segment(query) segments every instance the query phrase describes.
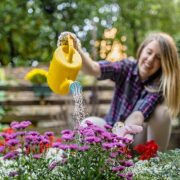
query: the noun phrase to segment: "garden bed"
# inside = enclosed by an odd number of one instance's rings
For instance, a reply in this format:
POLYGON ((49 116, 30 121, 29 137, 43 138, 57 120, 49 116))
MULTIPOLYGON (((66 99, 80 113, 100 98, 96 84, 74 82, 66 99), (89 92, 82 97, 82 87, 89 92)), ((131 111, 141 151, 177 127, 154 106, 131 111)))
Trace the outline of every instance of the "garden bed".
POLYGON ((28 121, 24 121, 22 122, 14 122, 11 124, 11 128, 0 134, 0 179, 33 179, 58 179, 62 180, 73 179, 86 180, 84 179, 111 180, 119 179, 136 180, 157 180, 155 179, 171 180, 178 179, 180 175, 180 149, 171 150, 164 153, 157 152, 158 146, 154 141, 147 142, 146 144, 137 146, 132 149, 129 145, 132 143, 129 139, 119 137, 111 132, 111 126, 107 125, 103 128, 98 127, 87 121, 87 127, 79 127, 74 130, 67 129, 60 132, 61 136, 60 138, 54 136, 54 132, 48 132, 41 134, 36 131, 27 131, 26 128, 32 123, 28 121))

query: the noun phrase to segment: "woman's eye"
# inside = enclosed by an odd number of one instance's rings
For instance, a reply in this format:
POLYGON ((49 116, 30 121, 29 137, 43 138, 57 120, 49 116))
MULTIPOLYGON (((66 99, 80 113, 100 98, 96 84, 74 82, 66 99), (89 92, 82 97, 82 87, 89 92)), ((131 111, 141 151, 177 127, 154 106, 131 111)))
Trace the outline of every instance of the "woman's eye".
POLYGON ((151 53, 151 51, 147 51, 147 54, 150 55, 151 53))

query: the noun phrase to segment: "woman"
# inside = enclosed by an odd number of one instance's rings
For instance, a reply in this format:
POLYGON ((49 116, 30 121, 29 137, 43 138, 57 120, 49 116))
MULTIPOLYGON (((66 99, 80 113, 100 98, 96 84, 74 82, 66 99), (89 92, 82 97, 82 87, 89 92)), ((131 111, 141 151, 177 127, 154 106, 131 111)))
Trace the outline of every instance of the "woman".
MULTIPOLYGON (((177 48, 172 38, 168 34, 162 33, 154 33, 147 37, 140 46, 137 53, 137 62, 134 62, 127 59, 115 62, 103 61, 96 62, 86 55, 78 44, 77 38, 72 33, 71 35, 76 45, 78 52, 81 54, 83 62, 83 71, 100 79, 110 79, 115 82, 115 86, 114 97, 113 97, 110 110, 105 119, 107 123, 115 127, 114 131, 117 135, 131 139, 134 139, 134 144, 143 143, 152 139, 156 141, 159 146, 159 151, 164 151, 167 147, 169 141, 171 130, 171 119, 178 115, 180 108, 180 82, 177 76, 180 72, 180 62, 178 58, 177 48), (124 122, 123 126, 118 122, 124 122)), ((94 119, 95 122, 100 125, 104 121, 101 119, 94 119)))

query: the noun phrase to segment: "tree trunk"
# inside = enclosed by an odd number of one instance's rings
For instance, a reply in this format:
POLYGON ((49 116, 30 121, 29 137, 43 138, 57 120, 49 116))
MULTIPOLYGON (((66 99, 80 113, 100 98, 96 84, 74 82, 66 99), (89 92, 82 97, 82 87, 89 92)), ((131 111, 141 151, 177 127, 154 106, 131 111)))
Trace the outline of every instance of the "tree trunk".
POLYGON ((12 32, 11 30, 8 34, 7 39, 10 49, 10 61, 9 62, 11 63, 12 67, 15 67, 15 63, 14 63, 13 59, 15 56, 15 50, 12 36, 12 32))

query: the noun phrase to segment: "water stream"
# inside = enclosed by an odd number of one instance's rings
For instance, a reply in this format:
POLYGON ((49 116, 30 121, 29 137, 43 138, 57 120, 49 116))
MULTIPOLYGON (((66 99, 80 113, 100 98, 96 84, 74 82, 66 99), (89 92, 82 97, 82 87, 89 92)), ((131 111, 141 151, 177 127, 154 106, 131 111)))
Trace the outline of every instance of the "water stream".
POLYGON ((78 81, 74 81, 70 86, 70 93, 72 94, 74 102, 75 102, 74 107, 73 118, 75 126, 79 126, 81 122, 87 115, 85 107, 84 99, 82 91, 82 87, 80 83, 78 81))

